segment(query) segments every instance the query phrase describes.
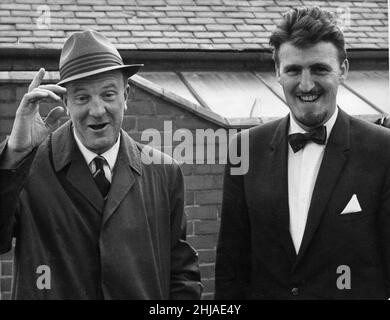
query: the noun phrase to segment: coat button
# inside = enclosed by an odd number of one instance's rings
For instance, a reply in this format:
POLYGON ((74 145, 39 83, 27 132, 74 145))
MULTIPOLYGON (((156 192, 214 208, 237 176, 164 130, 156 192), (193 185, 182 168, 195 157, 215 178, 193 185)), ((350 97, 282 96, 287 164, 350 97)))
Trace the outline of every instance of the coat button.
POLYGON ((293 289, 292 287, 291 293, 295 296, 299 295, 299 288, 295 287, 293 289))

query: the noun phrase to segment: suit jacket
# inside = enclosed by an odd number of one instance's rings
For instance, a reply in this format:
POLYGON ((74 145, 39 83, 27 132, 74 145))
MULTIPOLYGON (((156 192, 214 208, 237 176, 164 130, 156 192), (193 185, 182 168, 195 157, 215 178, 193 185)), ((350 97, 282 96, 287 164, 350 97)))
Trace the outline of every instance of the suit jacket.
POLYGON ((249 171, 244 175, 230 175, 230 164, 226 168, 224 187, 220 236, 218 242, 216 268, 216 299, 352 299, 356 298, 381 299, 389 297, 390 250, 390 131, 349 116, 341 110, 329 138, 314 189, 303 239, 297 255, 289 231, 288 178, 287 172, 288 157, 288 117, 253 128, 249 132, 249 171), (358 213, 340 214, 355 193, 363 211, 358 213), (348 275, 344 265, 349 268, 351 289, 338 285, 348 275))
POLYGON ((14 285, 12 297, 19 299, 199 299, 201 291, 200 276, 196 251, 186 242, 183 179, 179 165, 166 155, 154 150, 154 158, 167 161, 160 164, 146 164, 140 159, 147 154, 152 154, 151 148, 138 145, 123 131, 112 183, 106 204, 94 181, 87 165, 74 140, 69 121, 50 136, 15 170, 0 170, 0 251, 4 252, 10 250, 12 235, 16 236, 14 285), (36 283, 43 283, 43 272, 37 268, 42 265, 50 267, 50 289, 40 289, 36 283))

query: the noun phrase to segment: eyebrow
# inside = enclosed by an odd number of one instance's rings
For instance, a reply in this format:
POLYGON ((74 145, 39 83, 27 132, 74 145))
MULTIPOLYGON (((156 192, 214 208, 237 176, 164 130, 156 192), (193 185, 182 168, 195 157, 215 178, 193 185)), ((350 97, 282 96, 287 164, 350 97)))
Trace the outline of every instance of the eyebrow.
MULTIPOLYGON (((103 87, 101 88, 104 90, 112 88, 116 89, 117 87, 115 83, 109 83, 107 84, 103 87)), ((73 94, 76 94, 80 92, 80 91, 87 90, 86 86, 82 86, 82 87, 75 88, 73 91, 73 94)))
MULTIPOLYGON (((323 67, 321 68, 331 69, 331 66, 325 63, 315 63, 309 66, 311 69, 314 68, 323 67)), ((302 69, 302 66, 297 64, 291 64, 283 67, 283 71, 290 69, 302 69)))

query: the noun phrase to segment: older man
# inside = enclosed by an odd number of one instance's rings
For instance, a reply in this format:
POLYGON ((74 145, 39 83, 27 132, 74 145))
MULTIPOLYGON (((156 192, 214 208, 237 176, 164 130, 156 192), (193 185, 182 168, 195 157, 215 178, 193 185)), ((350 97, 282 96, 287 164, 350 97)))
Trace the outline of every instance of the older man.
MULTIPOLYGON (((17 110, 14 125, 8 140, 1 144, 0 173, 0 251, 5 252, 10 249, 13 235, 17 238, 15 253, 15 276, 13 296, 18 299, 199 299, 201 291, 200 277, 196 252, 186 243, 182 172, 174 161, 156 161, 149 165, 142 163, 142 154, 151 152, 132 140, 121 128, 129 90, 127 79, 138 71, 141 65, 124 65, 118 51, 105 37, 94 31, 73 33, 65 42, 60 59, 60 82, 56 85, 40 85, 45 73, 43 68, 37 73, 17 110), (62 98, 70 117, 69 121, 52 133, 53 126, 65 110, 61 107, 54 108, 43 122, 39 112, 39 103, 43 98, 59 102, 62 98)), ((154 157, 168 157, 155 151, 154 157)))
POLYGON ((283 89, 291 113, 285 118, 256 127, 249 131, 250 144, 249 155, 250 167, 247 174, 233 176, 228 169, 225 175, 221 228, 217 252, 216 275, 216 298, 237 299, 384 299, 390 296, 390 131, 347 115, 336 103, 338 86, 346 79, 348 68, 343 34, 337 26, 331 14, 318 8, 302 8, 289 11, 271 36, 270 43, 273 48, 277 78, 283 89))

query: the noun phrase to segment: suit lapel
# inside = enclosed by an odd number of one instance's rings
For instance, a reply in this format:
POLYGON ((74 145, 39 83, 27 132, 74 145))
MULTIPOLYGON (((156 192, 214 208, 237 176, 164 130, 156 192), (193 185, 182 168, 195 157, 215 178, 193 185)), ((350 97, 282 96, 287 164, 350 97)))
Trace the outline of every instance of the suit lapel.
POLYGON ((71 122, 69 121, 53 133, 52 138, 52 154, 54 167, 57 172, 69 164, 69 168, 66 174, 66 178, 72 186, 86 198, 94 208, 100 212, 102 212, 104 207, 104 201, 93 179, 89 169, 79 149, 78 148, 74 139, 71 127, 71 122))
POLYGON ((308 247, 313 237, 328 203, 329 203, 332 193, 338 180, 346 162, 350 145, 349 140, 350 131, 349 116, 340 109, 339 110, 338 117, 330 135, 326 146, 323 158, 316 181, 308 214, 308 217, 301 245, 296 262, 297 262, 301 259, 308 247))
POLYGON ((135 142, 122 130, 120 147, 117 160, 115 165, 113 178, 103 215, 103 226, 114 212, 133 186, 135 182, 135 175, 133 170, 140 175, 142 174, 140 154, 135 142))
POLYGON ((275 195, 275 206, 273 212, 275 216, 278 226, 285 231, 280 235, 283 246, 287 254, 291 261, 295 261, 296 255, 289 229, 289 217, 288 182, 288 146, 287 137, 289 122, 289 115, 288 117, 283 118, 276 130, 270 145, 271 149, 269 161, 270 161, 270 173, 272 176, 272 189, 275 195))

